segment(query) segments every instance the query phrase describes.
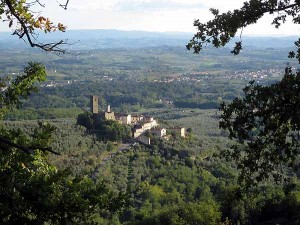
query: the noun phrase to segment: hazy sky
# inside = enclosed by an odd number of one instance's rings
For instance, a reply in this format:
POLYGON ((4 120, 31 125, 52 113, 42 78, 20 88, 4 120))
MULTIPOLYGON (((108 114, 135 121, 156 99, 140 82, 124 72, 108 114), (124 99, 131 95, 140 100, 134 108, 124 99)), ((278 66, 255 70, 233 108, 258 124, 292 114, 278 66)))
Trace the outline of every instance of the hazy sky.
MULTIPOLYGON (((209 8, 218 8, 222 12, 232 9, 239 8, 245 0, 70 0, 67 12, 58 7, 58 2, 62 2, 65 0, 44 0, 46 7, 44 10, 43 15, 48 17, 55 21, 59 21, 67 25, 69 29, 110 29, 133 30, 156 31, 177 31, 192 32, 196 31, 192 24, 195 19, 199 19, 204 22, 211 18, 211 14, 209 12, 209 8)), ((300 26, 296 26, 288 23, 279 29, 272 28, 270 25, 273 16, 263 17, 261 22, 244 30, 242 34, 261 35, 298 35, 300 30, 300 26)), ((8 30, 2 23, 0 29, 1 31, 8 30)))

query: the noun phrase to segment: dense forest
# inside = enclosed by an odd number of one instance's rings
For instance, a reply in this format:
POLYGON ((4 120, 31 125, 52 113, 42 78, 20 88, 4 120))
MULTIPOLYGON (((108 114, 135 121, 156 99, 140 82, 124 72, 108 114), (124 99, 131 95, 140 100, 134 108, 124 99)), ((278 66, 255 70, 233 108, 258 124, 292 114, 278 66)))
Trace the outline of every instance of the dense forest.
MULTIPOLYGON (((226 161, 222 151, 230 148, 232 143, 227 138, 228 132, 218 129, 220 102, 229 102, 243 95, 242 89, 251 79, 260 84, 272 84, 282 78, 282 69, 268 64, 269 58, 262 64, 259 51, 256 56, 252 55, 247 60, 254 60, 244 68, 227 69, 220 67, 204 67, 197 72, 192 70, 186 73, 177 71, 169 73, 165 69, 154 71, 148 76, 142 72, 131 73, 135 68, 122 67, 117 74, 113 70, 108 73, 95 72, 87 69, 94 60, 90 59, 80 67, 76 67, 77 62, 70 61, 65 69, 61 66, 59 74, 66 74, 57 76, 51 72, 51 66, 47 67, 51 75, 49 80, 39 84, 39 93, 31 93, 28 99, 22 99, 19 109, 14 108, 5 113, 3 125, 6 129, 22 129, 29 135, 36 129, 37 120, 48 122, 55 127, 51 143, 52 149, 58 151, 61 155, 48 155, 48 161, 61 170, 68 170, 72 176, 85 176, 92 180, 105 184, 115 198, 121 195, 124 202, 117 210, 110 207, 93 214, 93 221, 102 224, 274 224, 298 224, 300 219, 299 211, 300 203, 300 185, 296 170, 288 172, 284 182, 276 184, 271 179, 247 190, 240 184, 237 166, 234 161, 226 161), (109 103, 115 112, 136 113, 154 116, 164 126, 182 126, 188 128, 189 134, 185 139, 175 135, 169 140, 164 140, 154 137, 151 147, 138 144, 133 145, 120 142, 122 136, 114 135, 110 138, 99 138, 98 132, 90 132, 76 121, 77 115, 86 115, 90 110, 90 97, 93 93, 99 96, 99 110, 104 110, 109 103), (72 77, 72 67, 78 76, 72 77), (263 65, 262 70, 258 70, 258 65, 263 65)), ((121 129, 120 125, 108 122, 100 127, 94 127, 103 133, 104 128, 117 135, 121 129)), ((177 56, 178 49, 169 47, 165 49, 151 49, 152 54, 170 54, 169 49, 174 49, 173 57, 177 56)), ((281 58, 269 60, 284 65, 285 61, 283 52, 281 58)), ((105 50, 95 50, 92 54, 104 54, 105 50)), ((117 66, 118 60, 116 54, 112 59, 117 66)), ((144 55, 145 48, 135 54, 144 55)), ((136 68, 141 68, 139 63, 135 62, 136 68)), ((124 129, 121 134, 128 135, 124 129)))
MULTIPOLYGON (((59 119, 51 122, 57 129, 54 134, 52 147, 60 151, 61 156, 50 155, 49 160, 59 168, 64 169, 68 168, 73 174, 84 175, 104 182, 114 193, 126 193, 126 205, 118 212, 106 212, 101 214, 100 224, 223 224, 275 224, 279 221, 284 224, 298 224, 299 216, 299 202, 300 184, 296 174, 291 174, 288 182, 275 185, 271 180, 253 189, 246 191, 238 184, 238 173, 234 162, 225 162, 223 156, 218 154, 221 150, 230 146, 230 142, 226 138, 227 134, 218 129, 218 112, 214 110, 188 109, 184 112, 179 109, 170 109, 168 110, 155 110, 150 113, 160 118, 164 118, 163 123, 187 126, 191 128, 191 134, 185 138, 175 136, 166 142, 160 139, 154 140, 152 147, 146 147, 142 145, 128 146, 126 151, 119 151, 120 144, 99 141, 96 134, 91 134, 74 120, 59 119)), ((29 132, 37 126, 35 121, 7 122, 3 124, 11 129, 21 127, 29 132)))

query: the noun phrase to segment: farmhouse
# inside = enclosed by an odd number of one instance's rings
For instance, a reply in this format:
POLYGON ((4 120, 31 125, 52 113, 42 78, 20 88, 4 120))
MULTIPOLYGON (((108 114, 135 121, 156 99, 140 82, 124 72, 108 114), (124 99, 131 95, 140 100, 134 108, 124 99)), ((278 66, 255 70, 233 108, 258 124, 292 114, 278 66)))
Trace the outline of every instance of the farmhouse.
POLYGON ((162 137, 166 136, 167 132, 165 128, 155 128, 151 130, 151 133, 157 136, 158 137, 162 137))
POLYGON ((132 123, 132 116, 130 114, 120 113, 115 113, 115 118, 116 120, 121 122, 122 124, 127 125, 131 125, 132 123))
POLYGON ((175 134, 180 136, 181 137, 185 137, 185 129, 186 128, 182 127, 176 126, 178 127, 169 128, 170 133, 171 132, 174 132, 175 134))
POLYGON ((131 115, 132 124, 135 124, 141 121, 143 121, 144 117, 143 115, 142 115, 135 114, 131 115))

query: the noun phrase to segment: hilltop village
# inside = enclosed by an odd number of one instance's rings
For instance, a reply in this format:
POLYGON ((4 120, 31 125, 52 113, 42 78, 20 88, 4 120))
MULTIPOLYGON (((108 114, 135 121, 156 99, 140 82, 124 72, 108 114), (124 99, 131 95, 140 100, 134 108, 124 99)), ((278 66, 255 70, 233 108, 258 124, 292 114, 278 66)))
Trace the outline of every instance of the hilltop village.
POLYGON ((159 125, 156 119, 150 116, 146 116, 137 114, 121 113, 117 113, 112 111, 110 105, 108 105, 106 111, 99 112, 99 104, 98 106, 99 97, 95 95, 92 95, 90 100, 91 106, 91 112, 96 120, 100 121, 101 120, 111 120, 119 122, 120 124, 127 125, 132 127, 132 137, 138 141, 148 145, 152 144, 151 143, 151 139, 144 134, 147 132, 149 132, 157 137, 167 139, 170 137, 167 133, 167 129, 170 133, 174 133, 181 137, 185 137, 185 132, 186 132, 184 127, 176 127, 166 128, 159 125))

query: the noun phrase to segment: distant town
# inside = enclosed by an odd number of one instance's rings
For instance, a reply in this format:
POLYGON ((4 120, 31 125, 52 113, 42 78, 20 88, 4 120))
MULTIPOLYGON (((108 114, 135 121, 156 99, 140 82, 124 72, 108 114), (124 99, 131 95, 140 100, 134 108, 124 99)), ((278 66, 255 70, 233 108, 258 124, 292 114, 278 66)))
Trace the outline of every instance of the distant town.
MULTIPOLYGON (((155 83, 158 82, 162 83, 183 82, 193 82, 200 83, 204 80, 222 79, 227 80, 244 80, 248 81, 253 80, 259 81, 268 79, 270 76, 275 77, 280 77, 282 74, 282 66, 274 69, 267 69, 254 71, 252 70, 240 70, 232 72, 233 71, 225 71, 223 75, 211 75, 206 72, 198 72, 186 74, 178 75, 173 76, 175 77, 165 77, 158 79, 154 79, 147 82, 151 82, 155 83)), ((48 81, 42 84, 41 87, 60 87, 77 83, 85 83, 91 81, 85 80, 65 80, 59 81, 48 81)), ((115 81, 119 79, 119 77, 109 76, 92 76, 92 82, 103 81, 109 82, 115 81)), ((128 80, 132 80, 136 82, 144 82, 146 81, 139 78, 127 76, 125 79, 128 80)))

